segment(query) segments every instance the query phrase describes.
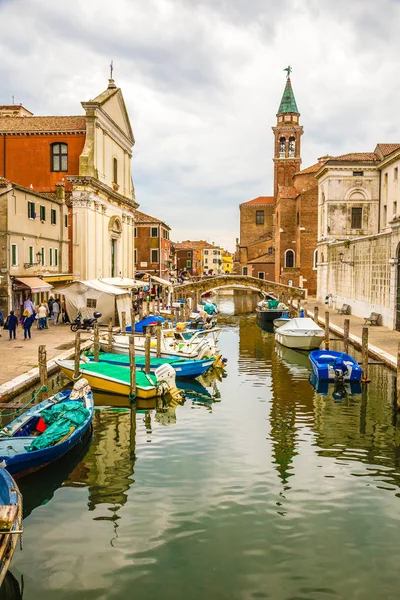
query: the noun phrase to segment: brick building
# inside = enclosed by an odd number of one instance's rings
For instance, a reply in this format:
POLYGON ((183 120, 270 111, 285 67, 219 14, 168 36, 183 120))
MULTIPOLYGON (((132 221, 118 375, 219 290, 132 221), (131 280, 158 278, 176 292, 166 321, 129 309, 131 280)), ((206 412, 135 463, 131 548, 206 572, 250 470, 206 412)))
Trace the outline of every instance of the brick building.
POLYGON ((263 279, 306 288, 311 293, 316 293, 316 265, 315 261, 317 241, 318 207, 318 187, 315 174, 320 167, 320 163, 301 171, 301 137, 304 129, 300 124, 300 116, 289 75, 288 77, 277 115, 277 124, 272 128, 274 135, 274 195, 260 197, 240 205, 240 240, 237 246, 235 270, 263 279))
POLYGON ((173 267, 172 252, 172 247, 170 239, 170 228, 165 222, 135 209, 135 226, 134 230, 135 244, 134 257, 135 269, 139 271, 145 271, 165 279, 169 279, 169 275, 173 267))

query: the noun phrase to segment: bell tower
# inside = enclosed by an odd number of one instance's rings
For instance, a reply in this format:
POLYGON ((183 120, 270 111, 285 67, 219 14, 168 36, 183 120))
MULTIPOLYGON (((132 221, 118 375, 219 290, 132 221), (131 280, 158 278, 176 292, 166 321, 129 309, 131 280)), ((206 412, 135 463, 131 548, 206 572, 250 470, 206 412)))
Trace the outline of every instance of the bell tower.
POLYGON ((277 125, 272 128, 275 137, 274 152, 274 196, 277 197, 278 191, 278 186, 292 186, 294 174, 300 170, 301 161, 300 146, 301 135, 303 134, 303 127, 299 125, 299 120, 300 114, 298 110, 292 87, 290 76, 292 70, 289 65, 285 70, 287 74, 286 84, 277 115, 277 125))

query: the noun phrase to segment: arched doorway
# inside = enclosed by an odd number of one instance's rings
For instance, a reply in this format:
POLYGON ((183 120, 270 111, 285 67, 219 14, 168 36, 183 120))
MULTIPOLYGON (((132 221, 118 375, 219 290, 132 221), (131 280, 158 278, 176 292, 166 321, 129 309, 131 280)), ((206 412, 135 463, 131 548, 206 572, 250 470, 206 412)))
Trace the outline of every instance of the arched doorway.
POLYGON ((397 283, 396 304, 396 330, 400 332, 400 245, 399 243, 397 250, 397 283))
POLYGON ((120 254, 119 250, 122 231, 122 225, 120 219, 115 216, 110 219, 109 227, 110 241, 110 277, 116 277, 120 275, 120 254))

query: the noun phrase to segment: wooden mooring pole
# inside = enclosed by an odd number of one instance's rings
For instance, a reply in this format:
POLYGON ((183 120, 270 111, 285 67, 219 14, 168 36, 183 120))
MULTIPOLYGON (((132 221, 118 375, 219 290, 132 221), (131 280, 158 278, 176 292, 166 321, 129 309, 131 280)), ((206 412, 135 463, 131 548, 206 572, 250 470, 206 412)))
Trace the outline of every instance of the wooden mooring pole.
POLYGON ((330 344, 330 340, 329 321, 329 311, 325 311, 325 349, 328 350, 329 350, 330 344))
POLYGON ((80 357, 80 332, 78 331, 75 336, 75 344, 74 365, 74 380, 78 379, 79 375, 80 357))
POLYGON ((362 330, 362 372, 363 370, 362 381, 364 383, 369 383, 370 381, 368 374, 368 327, 363 327, 362 330))
POLYGON ((317 325, 318 323, 319 314, 319 310, 318 306, 315 306, 314 309, 314 321, 317 325))
POLYGON ((145 341, 145 371, 148 375, 150 372, 150 349, 151 337, 150 330, 148 329, 146 330, 145 341))
POLYGON ((131 403, 136 395, 136 372, 135 349, 135 344, 134 335, 129 335, 129 355, 130 377, 130 397, 131 403))
POLYGON ((135 330, 135 326, 136 316, 135 311, 133 308, 130 310, 131 322, 131 330, 132 334, 133 334, 135 330))
POLYGON ((98 323, 95 323, 94 328, 94 362, 98 362, 99 360, 99 352, 100 348, 99 337, 99 330, 98 323))
MULTIPOLYGON (((44 386, 48 388, 47 360, 46 345, 40 345, 38 349, 38 362, 40 379, 40 383, 41 387, 44 386)), ((40 399, 42 400, 47 399, 48 395, 46 390, 42 390, 40 399)))
POLYGON ((122 311, 121 316, 121 328, 123 333, 126 333, 126 312, 124 311, 122 311))
POLYGON ((113 339, 112 332, 113 322, 112 317, 109 318, 108 327, 108 352, 111 352, 112 350, 112 343, 113 339))
POLYGON ((348 354, 349 336, 350 324, 350 320, 345 318, 344 322, 344 326, 343 345, 343 349, 344 353, 348 354))
POLYGON ((156 330, 156 337, 157 341, 156 354, 157 358, 160 358, 161 356, 161 333, 162 335, 161 327, 161 323, 157 323, 156 330))
POLYGON ((301 303, 300 299, 297 299, 297 317, 300 317, 301 303))
POLYGON ((396 393, 397 409, 400 410, 400 344, 399 342, 397 357, 397 367, 396 388, 396 393))

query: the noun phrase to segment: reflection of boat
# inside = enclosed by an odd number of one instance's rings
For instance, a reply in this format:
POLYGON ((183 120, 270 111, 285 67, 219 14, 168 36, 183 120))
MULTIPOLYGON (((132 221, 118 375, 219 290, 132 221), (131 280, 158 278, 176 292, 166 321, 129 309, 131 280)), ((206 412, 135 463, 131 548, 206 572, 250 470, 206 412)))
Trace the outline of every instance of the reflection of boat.
MULTIPOLYGON (((89 382, 92 387, 102 391, 123 395, 129 395, 130 391, 130 370, 125 367, 101 362, 92 362, 88 363, 80 363, 79 371, 89 382)), ((136 396, 140 398, 150 398, 163 395, 171 391, 175 388, 175 371, 167 364, 157 368, 155 375, 147 374, 140 371, 136 371, 136 396)), ((74 360, 56 360, 56 362, 63 372, 72 379, 74 371, 74 360)))
POLYGON ((285 347, 279 344, 275 344, 275 352, 284 362, 288 367, 292 373, 301 372, 303 373, 310 370, 310 362, 308 356, 308 352, 299 350, 295 350, 290 348, 285 347))
MULTIPOLYGON (((177 377, 196 377, 206 372, 214 364, 214 358, 201 360, 195 359, 182 359, 177 357, 171 358, 157 358, 152 356, 150 360, 150 371, 153 375, 157 368, 165 364, 170 364, 174 370, 177 377)), ((129 356, 125 355, 102 352, 99 356, 99 362, 122 366, 129 367, 129 356)), ((135 356, 136 370, 145 371, 145 356, 135 356)), ((93 354, 86 353, 83 357, 93 362, 93 354)))
POLYGON ((0 600, 22 600, 22 593, 20 585, 18 581, 10 571, 8 571, 2 584, 0 588, 0 600))
POLYGON ((12 475, 22 476, 39 469, 60 458, 81 441, 90 427, 94 408, 93 395, 86 380, 83 379, 75 383, 73 390, 64 390, 49 398, 28 410, 0 431, 0 460, 12 475))
POLYGON ((348 395, 354 395, 361 394, 361 384, 359 381, 345 382, 347 383, 339 382, 337 383, 326 380, 320 380, 316 377, 314 373, 310 373, 310 383, 314 388, 316 392, 322 395, 326 396, 331 392, 334 399, 342 398, 348 395))
POLYGON ((0 568, 0 585, 5 577, 16 547, 20 533, 22 533, 22 497, 16 484, 12 477, 4 468, 0 467, 0 568))
POLYGON ((320 380, 328 380, 333 381, 340 378, 346 381, 361 381, 362 370, 357 361, 349 355, 343 352, 324 350, 326 351, 317 351, 310 352, 309 357, 315 376, 320 380))
POLYGON ((307 350, 319 348, 324 338, 324 330, 320 327, 310 318, 293 318, 287 323, 278 328, 275 333, 275 339, 282 345, 289 348, 307 350))
POLYGON ((265 309, 258 307, 256 309, 256 317, 257 323, 262 329, 266 329, 267 326, 269 326, 268 330, 269 332, 272 325, 273 321, 281 317, 285 309, 280 310, 274 309, 265 309))

